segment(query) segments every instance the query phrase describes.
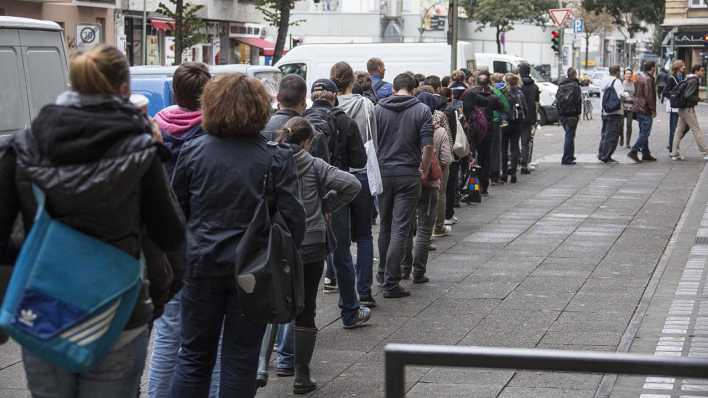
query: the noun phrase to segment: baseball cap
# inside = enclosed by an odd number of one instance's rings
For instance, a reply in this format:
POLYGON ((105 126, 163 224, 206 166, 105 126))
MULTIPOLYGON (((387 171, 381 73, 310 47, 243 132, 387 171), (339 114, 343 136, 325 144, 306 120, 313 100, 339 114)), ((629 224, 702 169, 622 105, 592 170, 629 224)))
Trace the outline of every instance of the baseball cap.
POLYGON ((334 93, 337 93, 337 87, 335 83, 330 79, 318 79, 313 83, 311 91, 313 93, 317 91, 326 91, 334 93))

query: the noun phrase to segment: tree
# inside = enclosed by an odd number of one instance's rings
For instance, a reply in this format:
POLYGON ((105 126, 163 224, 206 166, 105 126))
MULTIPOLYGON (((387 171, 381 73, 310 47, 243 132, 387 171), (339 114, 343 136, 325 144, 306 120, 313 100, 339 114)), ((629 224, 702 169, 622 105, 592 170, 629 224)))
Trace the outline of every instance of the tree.
POLYGON ((297 24, 300 20, 293 23, 290 22, 291 11, 294 7, 295 0, 256 0, 256 8, 263 13, 265 21, 278 28, 278 32, 274 50, 272 63, 274 64, 282 57, 288 32, 289 26, 293 24, 297 24))
POLYGON ((592 35, 610 30, 613 28, 613 18, 609 15, 605 13, 597 13, 593 11, 589 11, 582 7, 578 12, 579 16, 583 18, 585 33, 584 31, 585 49, 585 60, 584 64, 586 69, 588 67, 589 49, 589 42, 592 35))
POLYGON ((206 22, 196 15, 205 6, 201 5, 194 5, 183 0, 168 0, 172 4, 171 8, 161 2, 158 7, 157 11, 162 14, 174 20, 175 44, 175 65, 181 64, 183 51, 192 46, 206 40, 207 36, 204 32, 206 28, 206 22))
POLYGON ((554 7, 555 2, 548 0, 479 0, 476 4, 470 5, 468 9, 468 15, 480 24, 478 31, 482 30, 486 26, 493 27, 496 31, 496 41, 498 53, 502 53, 502 45, 501 41, 502 33, 513 30, 515 22, 535 23, 541 25, 545 24, 546 18, 547 10, 554 7))

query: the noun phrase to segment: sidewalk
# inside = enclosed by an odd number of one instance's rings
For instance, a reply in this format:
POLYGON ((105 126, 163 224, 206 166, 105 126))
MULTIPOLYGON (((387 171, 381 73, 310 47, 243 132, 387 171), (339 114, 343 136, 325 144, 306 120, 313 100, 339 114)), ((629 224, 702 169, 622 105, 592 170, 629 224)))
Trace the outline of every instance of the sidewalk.
MULTIPOLYGON (((692 147, 685 162, 670 162, 665 151, 666 122, 658 122, 651 142, 660 161, 652 164, 603 165, 593 158, 599 139, 599 120, 581 123, 576 146, 580 164, 568 168, 553 160, 562 149, 562 134, 559 127, 545 126, 536 137, 536 158, 541 160, 537 171, 530 176, 520 176, 518 184, 493 187, 482 204, 456 209, 460 221, 450 237, 436 240, 429 264, 430 284, 410 286, 412 297, 390 301, 378 295, 370 326, 350 331, 342 330, 336 295, 319 295, 317 322, 320 329, 312 372, 320 387, 310 397, 383 397, 383 346, 389 342, 530 347, 615 351, 622 348, 623 338, 649 286, 668 245, 673 248, 656 295, 632 351, 654 352, 687 257, 695 237, 687 228, 698 228, 708 199, 708 184, 699 185, 676 243, 669 242, 705 165, 692 147)), ((408 397, 593 397, 600 385, 609 385, 601 375, 577 375, 553 373, 437 368, 410 368, 407 373, 408 397)), ((27 397, 18 349, 13 345, 0 346, 0 397, 27 397)), ((269 384, 257 397, 291 397, 292 378, 279 379, 273 375, 269 384)), ((644 378, 619 379, 612 397, 638 397, 642 392, 644 378)), ((622 159, 627 151, 621 148, 615 158, 622 159)))

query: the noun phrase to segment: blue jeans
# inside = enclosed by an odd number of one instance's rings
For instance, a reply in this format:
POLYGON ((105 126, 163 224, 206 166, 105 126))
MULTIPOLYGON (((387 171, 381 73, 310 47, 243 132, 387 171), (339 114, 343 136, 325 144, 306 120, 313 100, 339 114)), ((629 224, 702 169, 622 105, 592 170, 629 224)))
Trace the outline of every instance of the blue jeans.
POLYGON ((671 151, 673 147, 673 142, 675 134, 676 129, 678 124, 679 117, 677 112, 670 112, 669 115, 669 150, 671 151))
POLYGON ((374 204, 374 199, 370 193, 367 174, 365 173, 355 173, 361 184, 362 188, 350 205, 351 210, 352 236, 357 245, 357 252, 355 268, 356 270, 356 283, 357 291, 360 297, 364 297, 371 296, 371 288, 373 281, 373 247, 372 220, 374 204))
POLYGON ((578 121, 578 117, 564 117, 561 123, 565 132, 564 146, 564 150, 562 159, 562 163, 566 164, 574 161, 574 143, 578 121))
POLYGON ((256 390, 255 381, 260 345, 265 329, 265 323, 250 321, 243 316, 233 277, 216 277, 188 278, 182 290, 181 316, 182 318, 181 345, 169 395, 172 398, 192 398, 207 397, 210 389, 212 371, 217 359, 219 340, 223 336, 221 355, 221 373, 219 389, 219 397, 254 397, 256 390))
MULTIPOLYGON (((153 346, 150 358, 148 380, 148 398, 167 398, 174 371, 181 342, 180 334, 181 330, 181 291, 165 307, 163 315, 154 322, 153 331, 153 346)), ((209 396, 211 398, 217 398, 220 375, 220 356, 221 342, 220 342, 216 365, 212 374, 212 379, 209 396)))
POLYGON ((149 338, 147 329, 127 344, 110 352, 91 369, 82 373, 71 373, 24 350, 22 352, 28 388, 34 398, 130 398, 137 396, 145 362, 149 338))
POLYGON ((636 116, 639 123, 639 136, 636 142, 633 147, 634 151, 650 154, 649 143, 649 138, 651 131, 653 119, 651 115, 641 113, 637 113, 636 116))
POLYGON ((294 368, 294 360, 295 356, 294 349, 294 334, 291 332, 294 321, 287 324, 279 325, 278 328, 278 332, 276 341, 277 351, 276 367, 279 369, 283 369, 294 368))
POLYGON ((355 272, 350 249, 351 243, 350 212, 350 208, 346 206, 336 211, 332 216, 332 222, 336 239, 337 245, 332 257, 332 261, 339 291, 339 306, 341 310, 342 321, 346 325, 350 325, 355 321, 360 305, 355 286, 355 272))

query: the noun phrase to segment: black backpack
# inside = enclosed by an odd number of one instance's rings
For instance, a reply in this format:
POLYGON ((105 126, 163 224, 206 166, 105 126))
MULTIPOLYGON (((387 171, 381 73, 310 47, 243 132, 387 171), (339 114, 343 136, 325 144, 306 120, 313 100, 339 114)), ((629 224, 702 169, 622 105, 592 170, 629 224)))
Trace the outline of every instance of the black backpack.
POLYGON ((670 106, 673 108, 678 108, 678 109, 687 107, 685 94, 687 85, 687 78, 674 86, 669 93, 668 97, 669 97, 670 106))
POLYGON ((512 91, 508 92, 507 96, 510 106, 509 117, 509 121, 514 122, 520 122, 526 119, 526 112, 523 94, 520 90, 516 92, 512 91))
POLYGON ((613 113, 619 111, 621 108, 621 101, 614 88, 615 83, 619 79, 614 79, 611 85, 605 91, 603 95, 602 102, 602 108, 605 113, 613 113))
POLYGON ((579 94, 579 90, 577 85, 563 84, 559 88, 556 94, 556 101, 557 107, 561 116, 575 116, 579 114, 578 104, 582 103, 579 94))
POLYGON ((314 134, 311 152, 312 156, 320 158, 331 164, 332 149, 337 137, 337 127, 335 118, 330 109, 323 107, 310 107, 303 115, 306 120, 312 125, 315 131, 314 134))

